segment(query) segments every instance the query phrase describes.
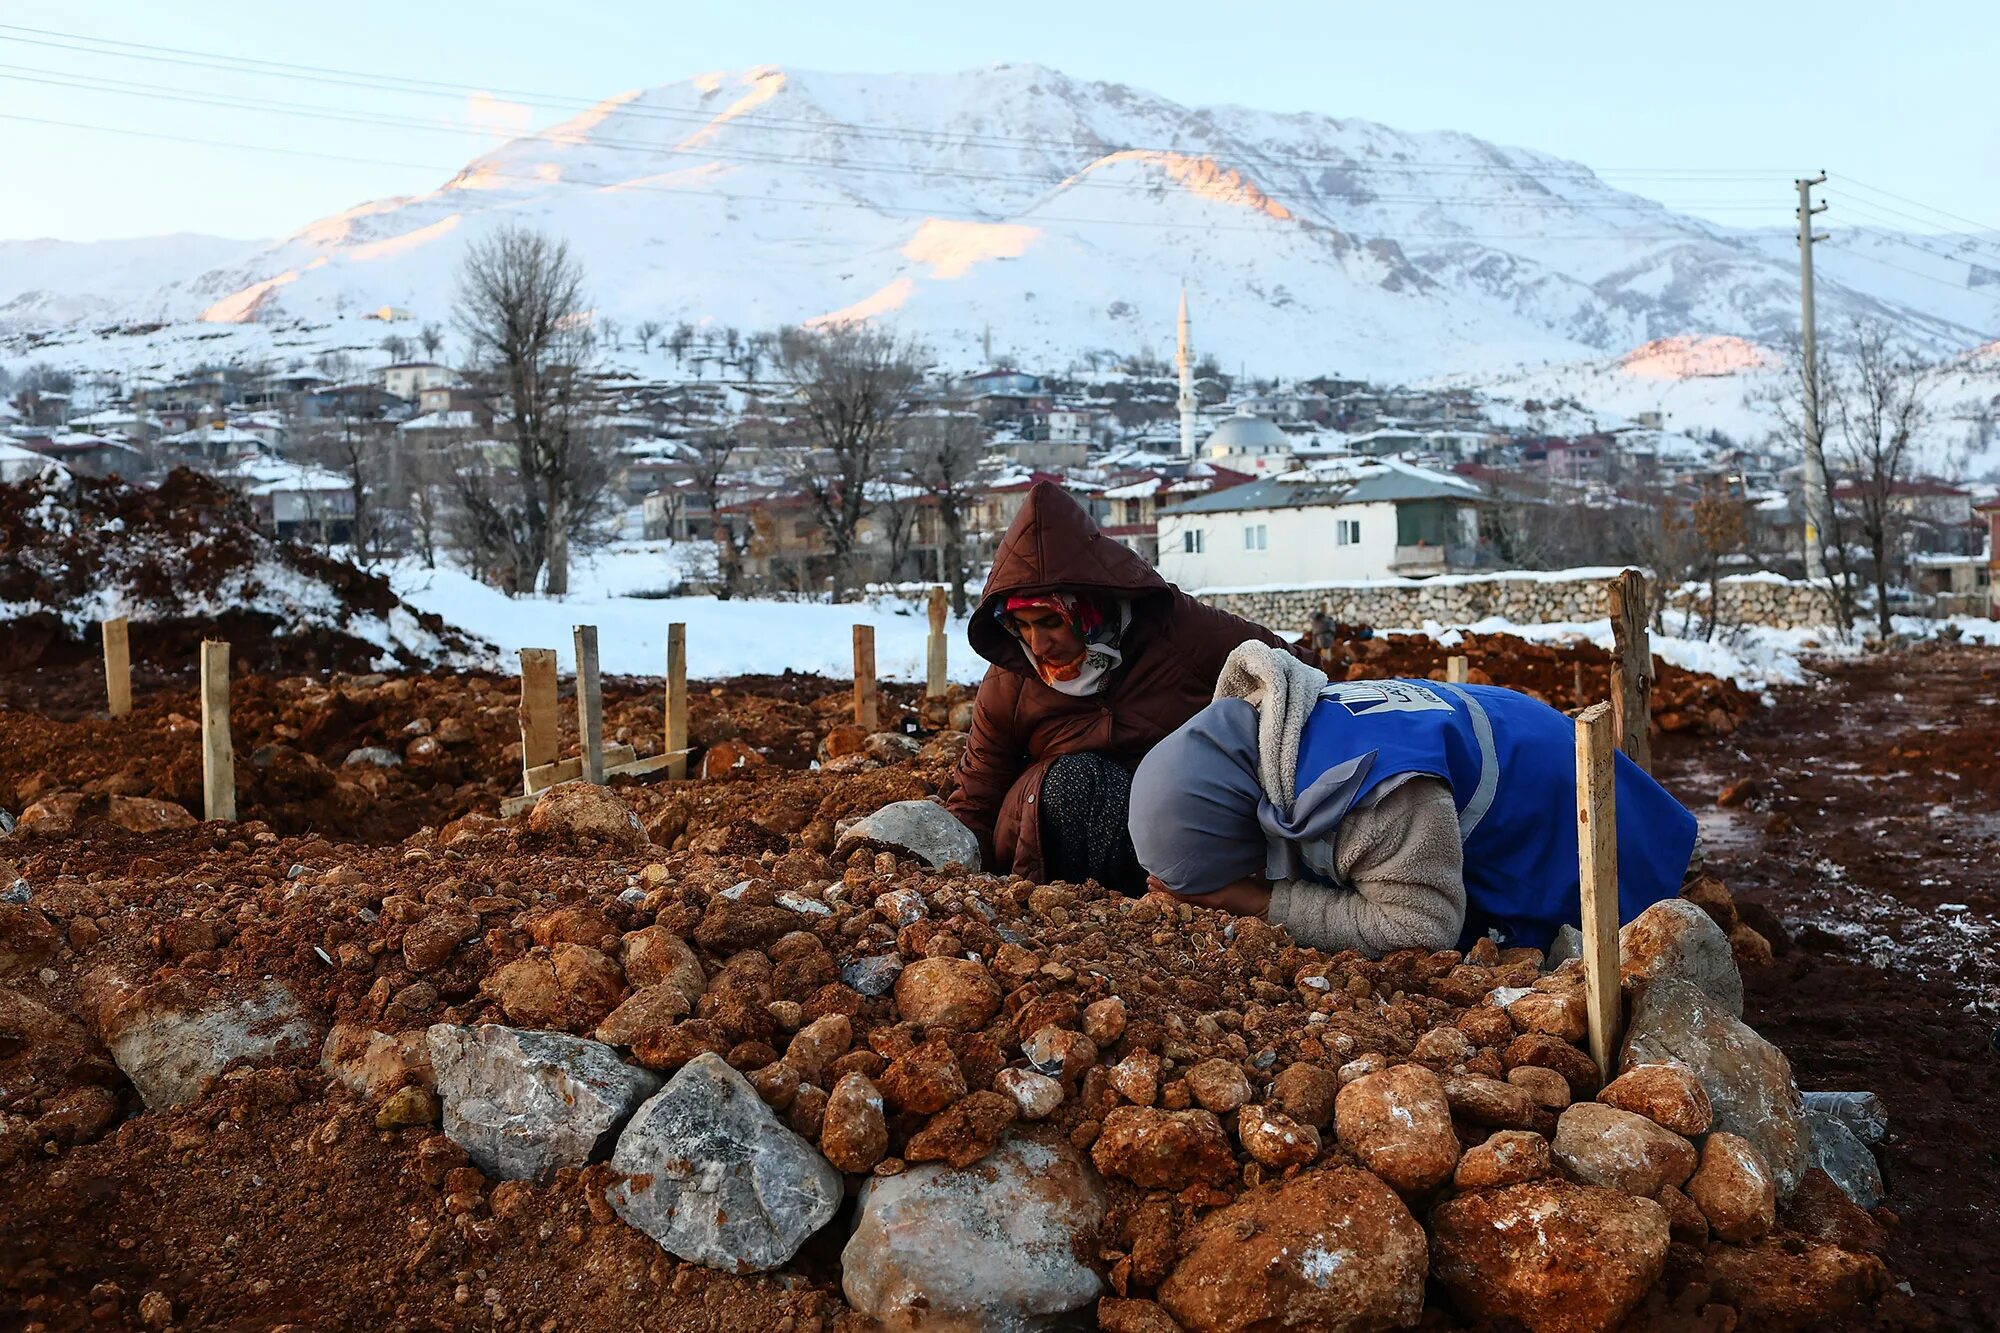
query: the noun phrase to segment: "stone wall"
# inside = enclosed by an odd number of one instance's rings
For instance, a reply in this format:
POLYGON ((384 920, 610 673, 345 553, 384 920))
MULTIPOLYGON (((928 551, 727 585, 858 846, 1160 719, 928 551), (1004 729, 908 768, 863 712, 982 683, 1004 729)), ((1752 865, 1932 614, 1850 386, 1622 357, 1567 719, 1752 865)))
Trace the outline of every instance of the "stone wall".
MULTIPOLYGON (((1417 627, 1428 621, 1457 626, 1496 616, 1522 624, 1583 622, 1606 619, 1607 584, 1620 572, 1615 568, 1540 573, 1511 573, 1418 580, 1363 581, 1284 588, 1195 590, 1202 602, 1285 632, 1302 632, 1324 602, 1338 621, 1387 627, 1417 627)), ((1785 628, 1822 627, 1830 621, 1825 594, 1807 583, 1760 574, 1723 579, 1718 618, 1725 624, 1751 623, 1785 628)), ((1692 584, 1671 599, 1677 609, 1694 600, 1697 611, 1705 600, 1692 584)), ((1680 616, 1669 611, 1668 630, 1678 630, 1680 616)))

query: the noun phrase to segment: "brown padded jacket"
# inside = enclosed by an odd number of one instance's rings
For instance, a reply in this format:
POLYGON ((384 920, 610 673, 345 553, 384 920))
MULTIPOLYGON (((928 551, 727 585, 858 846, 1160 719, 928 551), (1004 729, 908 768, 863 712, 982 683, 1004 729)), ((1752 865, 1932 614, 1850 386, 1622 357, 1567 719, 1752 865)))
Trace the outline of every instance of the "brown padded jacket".
POLYGON ((1037 483, 997 549, 994 566, 967 633, 971 646, 991 664, 979 687, 970 739, 957 768, 957 788, 946 805, 977 837, 989 868, 1035 880, 1044 878, 1037 798, 1048 766, 1060 756, 1095 751, 1132 770, 1152 747, 1211 702, 1217 677, 1229 652, 1247 639, 1288 647, 1267 629, 1197 602, 1166 582, 1142 557, 1100 533, 1084 509, 1057 484, 1037 483), (1125 659, 1097 694, 1079 699, 1043 684, 1020 645, 995 616, 1005 598, 1059 590, 1131 600, 1133 617, 1121 643, 1125 659))

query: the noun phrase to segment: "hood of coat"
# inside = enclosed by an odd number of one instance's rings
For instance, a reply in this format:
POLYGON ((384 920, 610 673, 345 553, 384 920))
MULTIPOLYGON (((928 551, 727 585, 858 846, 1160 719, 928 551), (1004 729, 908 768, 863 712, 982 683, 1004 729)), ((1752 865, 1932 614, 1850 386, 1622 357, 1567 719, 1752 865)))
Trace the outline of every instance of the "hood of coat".
POLYGON ((1084 508, 1058 485, 1047 481, 1036 483, 997 549, 991 573, 967 633, 971 646, 985 659, 1009 671, 1032 677, 1036 673, 1020 644, 1000 623, 995 613, 1008 597, 1046 594, 1059 591, 1089 595, 1108 601, 1124 598, 1133 602, 1133 629, 1139 629, 1145 618, 1144 601, 1171 596, 1169 585, 1141 556, 1100 532, 1084 508))

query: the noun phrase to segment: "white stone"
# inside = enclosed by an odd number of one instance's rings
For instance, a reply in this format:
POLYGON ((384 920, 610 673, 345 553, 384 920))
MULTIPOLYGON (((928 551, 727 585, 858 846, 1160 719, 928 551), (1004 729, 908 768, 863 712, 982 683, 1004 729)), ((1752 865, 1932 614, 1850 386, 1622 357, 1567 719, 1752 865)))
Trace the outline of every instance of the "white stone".
POLYGON ((601 1154, 623 1123, 660 1084, 658 1075, 623 1063, 608 1045, 560 1033, 522 1030, 492 1024, 474 1028, 436 1023, 427 1030, 430 1056, 443 1109, 442 1124, 445 1135, 462 1148, 485 1174, 496 1179, 543 1180, 562 1167, 583 1166, 601 1154))
POLYGON ((836 847, 836 856, 843 856, 864 841, 899 848, 919 857, 934 868, 955 862, 972 871, 981 868, 977 838, 939 803, 929 800, 912 800, 893 803, 854 823, 843 832, 836 847))

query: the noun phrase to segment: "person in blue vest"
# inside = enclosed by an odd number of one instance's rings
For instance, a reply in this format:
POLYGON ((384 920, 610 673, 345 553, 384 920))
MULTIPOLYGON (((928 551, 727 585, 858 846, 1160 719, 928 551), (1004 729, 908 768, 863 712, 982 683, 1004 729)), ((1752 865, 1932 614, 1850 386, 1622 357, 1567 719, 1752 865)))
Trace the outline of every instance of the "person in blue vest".
MULTIPOLYGON (((1573 722, 1550 706, 1505 688, 1395 679, 1329 683, 1323 674, 1260 644, 1246 643, 1231 653, 1211 704, 1148 753, 1133 777, 1129 822, 1135 850, 1152 888, 1241 915, 1266 916, 1308 947, 1380 957, 1402 948, 1468 948, 1480 938, 1546 949, 1561 926, 1581 921, 1573 722)), ((1614 780, 1620 923, 1678 892, 1695 845, 1696 819, 1645 772, 1619 753, 1614 780)))

